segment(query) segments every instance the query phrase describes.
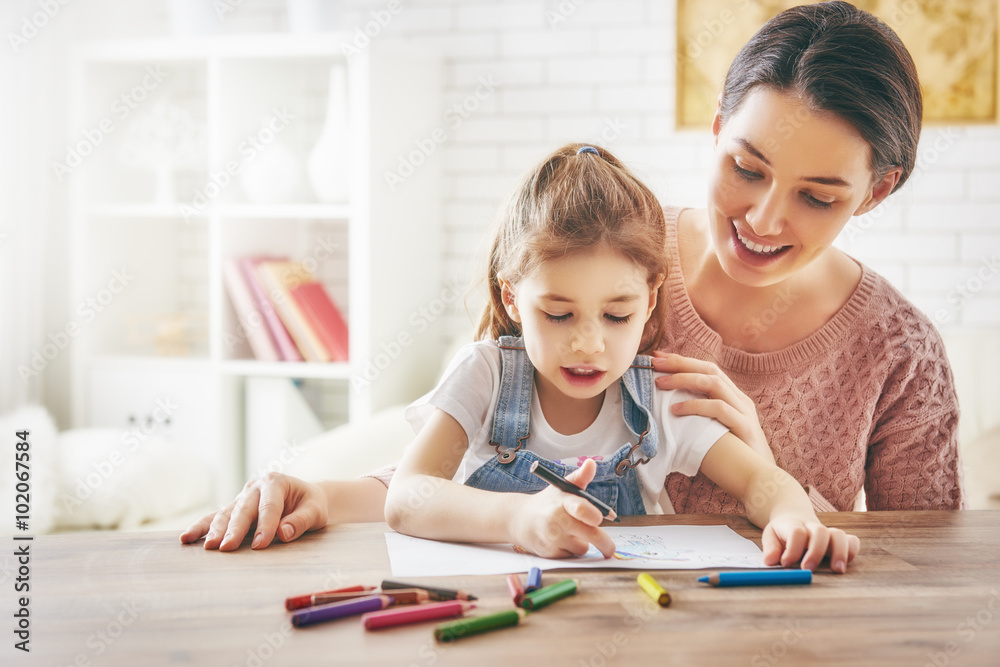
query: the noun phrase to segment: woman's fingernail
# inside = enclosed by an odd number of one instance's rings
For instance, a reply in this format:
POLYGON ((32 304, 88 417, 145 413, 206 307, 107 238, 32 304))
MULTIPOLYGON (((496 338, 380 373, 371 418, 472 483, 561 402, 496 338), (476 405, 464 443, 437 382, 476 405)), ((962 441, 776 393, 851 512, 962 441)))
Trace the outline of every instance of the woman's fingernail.
POLYGON ((210 531, 206 536, 206 542, 212 541, 215 538, 216 534, 212 531, 210 531))
POLYGON ((228 532, 227 532, 224 537, 222 541, 226 542, 230 541, 232 537, 232 533, 228 532))
POLYGON ((254 539, 252 544, 252 548, 255 548, 260 547, 259 546, 262 541, 262 536, 261 534, 257 534, 254 539))
POLYGON ((287 524, 281 528, 281 533, 284 540, 290 540, 294 533, 294 528, 290 525, 287 524))
POLYGON ((842 573, 846 571, 846 563, 842 560, 837 560, 834 564, 835 571, 842 573))

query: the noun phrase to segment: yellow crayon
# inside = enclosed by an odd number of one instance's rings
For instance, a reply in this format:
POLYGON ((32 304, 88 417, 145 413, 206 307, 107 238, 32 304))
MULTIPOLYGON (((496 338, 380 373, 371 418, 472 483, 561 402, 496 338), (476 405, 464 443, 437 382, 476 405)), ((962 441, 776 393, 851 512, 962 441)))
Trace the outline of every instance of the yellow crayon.
POLYGON ((671 596, 653 577, 646 573, 640 573, 637 578, 638 583, 643 590, 655 601, 661 606, 666 607, 671 604, 671 596))

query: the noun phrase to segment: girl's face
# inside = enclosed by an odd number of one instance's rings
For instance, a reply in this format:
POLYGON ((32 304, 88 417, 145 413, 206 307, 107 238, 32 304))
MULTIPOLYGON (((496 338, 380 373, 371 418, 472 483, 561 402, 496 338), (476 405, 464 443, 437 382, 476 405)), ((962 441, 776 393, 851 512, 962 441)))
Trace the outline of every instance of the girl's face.
POLYGON ((645 325, 656 304, 658 285, 648 285, 645 271, 630 260, 604 246, 547 262, 513 286, 502 281, 505 306, 510 317, 520 324, 527 354, 536 370, 536 381, 541 399, 554 389, 567 397, 583 399, 598 397, 627 371, 639 349, 645 325))
POLYGON ((812 111, 796 96, 759 85, 748 93, 742 104, 722 127, 717 115, 712 127, 716 140, 715 162, 710 187, 709 216, 713 247, 725 272, 737 282, 754 287, 776 284, 813 262, 827 250, 851 217, 868 211, 889 194, 899 177, 899 170, 892 171, 875 184, 869 166, 869 145, 851 125, 832 114, 812 111))

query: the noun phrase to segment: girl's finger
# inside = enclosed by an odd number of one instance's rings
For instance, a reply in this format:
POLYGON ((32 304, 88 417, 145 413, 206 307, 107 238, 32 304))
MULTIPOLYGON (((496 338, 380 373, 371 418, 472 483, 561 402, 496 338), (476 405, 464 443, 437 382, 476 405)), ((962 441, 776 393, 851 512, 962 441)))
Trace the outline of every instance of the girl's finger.
POLYGON ((798 525, 788 529, 788 533, 785 537, 785 547, 780 560, 782 566, 788 567, 800 561, 808 543, 808 532, 804 526, 798 525))
POLYGON ((826 555, 830 544, 830 532, 826 527, 821 524, 811 524, 806 527, 808 538, 808 546, 802 560, 801 567, 804 569, 815 570, 820 564, 826 555))

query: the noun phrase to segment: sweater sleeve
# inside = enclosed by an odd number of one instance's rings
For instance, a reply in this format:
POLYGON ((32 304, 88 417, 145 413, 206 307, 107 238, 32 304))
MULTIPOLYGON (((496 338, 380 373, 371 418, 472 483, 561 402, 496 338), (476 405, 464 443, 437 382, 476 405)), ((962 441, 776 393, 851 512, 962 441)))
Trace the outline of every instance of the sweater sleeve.
POLYGON ((918 327, 900 347, 902 351, 888 380, 878 406, 873 432, 869 440, 865 486, 868 510, 960 509, 964 507, 962 471, 959 457, 958 436, 959 409, 952 373, 939 334, 929 323, 918 327))

